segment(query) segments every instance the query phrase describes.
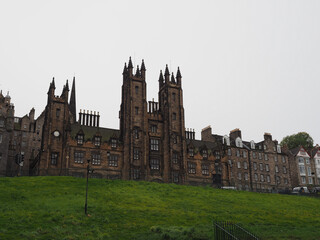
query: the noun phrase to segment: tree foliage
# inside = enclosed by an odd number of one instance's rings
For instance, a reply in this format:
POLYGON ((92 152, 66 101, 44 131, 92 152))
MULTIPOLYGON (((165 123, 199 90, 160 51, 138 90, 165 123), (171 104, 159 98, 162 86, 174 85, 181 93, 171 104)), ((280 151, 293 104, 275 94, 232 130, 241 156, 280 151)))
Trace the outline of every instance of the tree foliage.
POLYGON ((290 135, 283 138, 280 144, 283 148, 284 145, 287 145, 289 149, 291 149, 299 146, 300 145, 304 147, 306 149, 312 148, 313 146, 313 140, 311 136, 308 133, 304 132, 298 132, 300 133, 290 135))

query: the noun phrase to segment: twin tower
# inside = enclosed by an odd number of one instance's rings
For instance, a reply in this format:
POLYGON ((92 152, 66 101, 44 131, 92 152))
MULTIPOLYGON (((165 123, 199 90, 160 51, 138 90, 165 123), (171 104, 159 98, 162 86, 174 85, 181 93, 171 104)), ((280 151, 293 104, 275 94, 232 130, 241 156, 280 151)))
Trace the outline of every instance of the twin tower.
POLYGON ((118 178, 128 180, 140 180, 183 183, 186 181, 186 157, 187 151, 186 147, 183 96, 181 85, 181 75, 179 67, 175 76, 169 72, 168 66, 166 66, 164 73, 160 72, 159 83, 159 102, 151 101, 147 102, 146 95, 146 70, 144 62, 135 71, 130 57, 128 64, 126 63, 123 70, 123 77, 122 94, 120 110, 120 129, 103 128, 96 124, 85 124, 89 121, 76 121, 75 80, 73 83, 70 101, 68 103, 68 95, 69 89, 68 82, 64 87, 61 96, 55 96, 54 92, 55 88, 54 81, 50 85, 43 129, 42 145, 37 172, 41 175, 77 175, 82 176, 86 173, 87 159, 91 159, 95 173, 104 178, 118 178))

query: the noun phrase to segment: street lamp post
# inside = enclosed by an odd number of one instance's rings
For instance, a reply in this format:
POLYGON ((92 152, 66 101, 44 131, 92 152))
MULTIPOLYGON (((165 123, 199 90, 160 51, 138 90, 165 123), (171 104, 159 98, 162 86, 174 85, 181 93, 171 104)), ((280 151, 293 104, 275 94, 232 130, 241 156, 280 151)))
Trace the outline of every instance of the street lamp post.
POLYGON ((88 188, 88 180, 89 174, 93 172, 93 169, 90 169, 89 162, 90 164, 90 159, 88 159, 87 161, 88 163, 87 168, 87 172, 86 187, 86 192, 85 207, 85 215, 87 215, 87 204, 88 188))

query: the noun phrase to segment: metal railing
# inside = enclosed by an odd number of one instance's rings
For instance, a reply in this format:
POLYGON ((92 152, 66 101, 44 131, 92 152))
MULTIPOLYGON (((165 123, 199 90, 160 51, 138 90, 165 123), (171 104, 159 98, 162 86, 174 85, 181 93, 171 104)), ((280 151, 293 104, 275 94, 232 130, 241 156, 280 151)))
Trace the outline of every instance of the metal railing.
POLYGON ((259 238, 242 227, 237 224, 227 221, 214 221, 213 223, 215 240, 259 240, 259 238))

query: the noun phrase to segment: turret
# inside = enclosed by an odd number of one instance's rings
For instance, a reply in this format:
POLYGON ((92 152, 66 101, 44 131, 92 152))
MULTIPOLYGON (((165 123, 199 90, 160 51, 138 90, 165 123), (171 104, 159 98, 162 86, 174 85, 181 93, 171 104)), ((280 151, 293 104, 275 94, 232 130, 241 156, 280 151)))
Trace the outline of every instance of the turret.
POLYGON ((167 63, 166 65, 165 71, 164 78, 165 76, 165 81, 166 83, 169 82, 170 75, 167 63))
POLYGON ((178 68, 176 76, 177 84, 180 85, 181 85, 181 80, 182 78, 179 67, 178 68))
POLYGON ((162 87, 164 83, 164 79, 163 75, 162 70, 160 70, 159 81, 159 89, 161 89, 161 87, 162 87))
POLYGON ((73 79, 71 94, 70 98, 69 107, 70 111, 73 116, 74 122, 76 122, 76 99, 75 84, 75 76, 73 79))
POLYGON ((141 75, 144 80, 145 78, 145 74, 146 70, 143 58, 142 60, 141 69, 140 69, 141 71, 141 75))
POLYGON ((130 56, 128 66, 128 72, 131 77, 133 73, 133 66, 132 61, 130 56))

